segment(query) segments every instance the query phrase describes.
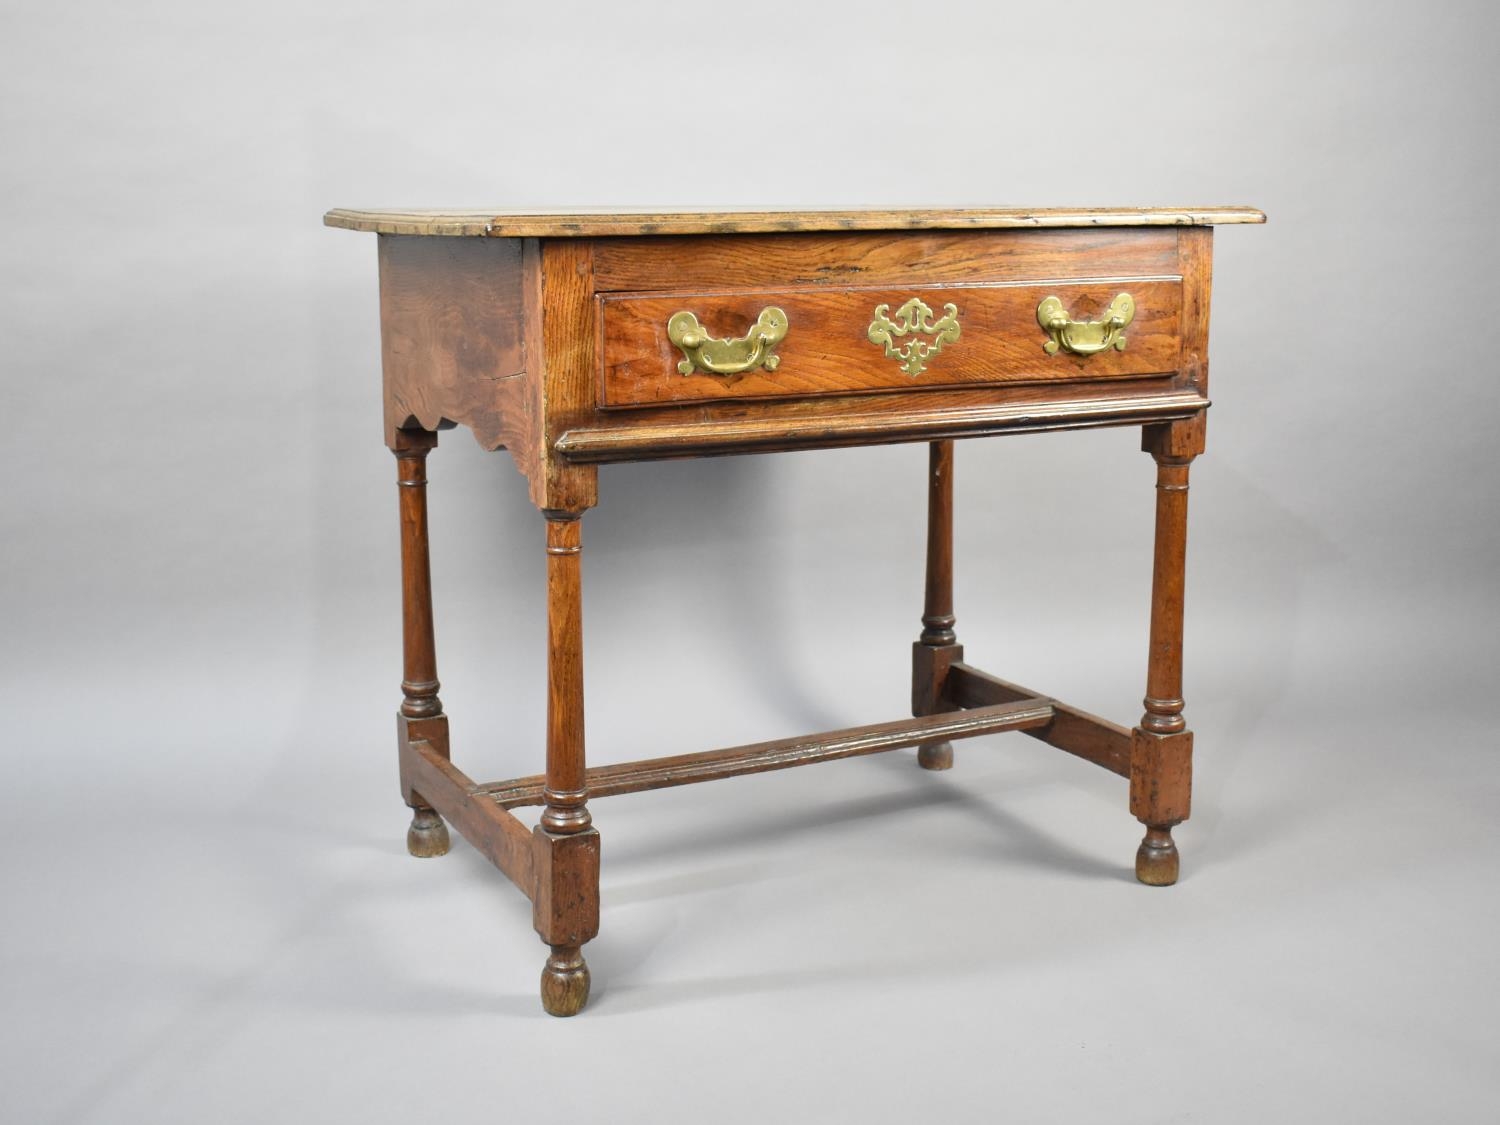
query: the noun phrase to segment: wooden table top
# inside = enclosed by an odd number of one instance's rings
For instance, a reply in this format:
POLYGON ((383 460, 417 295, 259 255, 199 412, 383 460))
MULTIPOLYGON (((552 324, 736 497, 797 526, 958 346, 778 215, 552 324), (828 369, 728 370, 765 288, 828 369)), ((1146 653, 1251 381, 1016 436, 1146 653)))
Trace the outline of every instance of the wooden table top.
POLYGON ((1263 212, 1242 205, 1195 208, 1007 208, 700 211, 663 212, 594 210, 576 211, 374 210, 332 209, 323 216, 326 226, 385 234, 414 235, 565 238, 574 237, 842 231, 1162 226, 1200 226, 1265 222, 1263 212))

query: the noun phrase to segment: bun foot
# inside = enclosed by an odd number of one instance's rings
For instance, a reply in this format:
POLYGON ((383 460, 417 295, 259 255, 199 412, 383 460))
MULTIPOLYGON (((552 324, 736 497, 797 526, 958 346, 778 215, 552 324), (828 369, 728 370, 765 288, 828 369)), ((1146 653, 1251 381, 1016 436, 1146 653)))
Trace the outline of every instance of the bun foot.
POLYGON ((407 846, 410 855, 421 858, 437 857, 446 854, 450 849, 449 830, 440 816, 434 810, 418 808, 413 810, 413 819, 407 835, 407 846))
POLYGON ((944 770, 951 769, 953 765, 953 750, 951 742, 940 742, 921 745, 918 749, 917 760, 920 767, 929 770, 944 770))
POLYGON ((1171 826, 1157 827, 1148 825, 1146 834, 1139 847, 1136 858, 1136 878, 1143 884, 1153 886, 1170 886, 1177 882, 1179 874, 1179 853, 1171 835, 1171 826))
POLYGON ((580 949, 574 947, 554 946, 541 975, 540 992, 543 1007, 548 1014, 558 1017, 568 1017, 578 1014, 586 1004, 590 989, 590 974, 580 949))

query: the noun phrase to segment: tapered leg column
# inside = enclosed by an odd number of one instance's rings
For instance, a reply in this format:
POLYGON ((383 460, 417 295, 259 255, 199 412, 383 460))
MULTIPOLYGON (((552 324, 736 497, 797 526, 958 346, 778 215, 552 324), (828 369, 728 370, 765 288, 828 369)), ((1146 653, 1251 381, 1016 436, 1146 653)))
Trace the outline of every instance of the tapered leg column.
POLYGON ((1182 682, 1184 585, 1189 469, 1193 458, 1202 451, 1203 432, 1201 420, 1148 426, 1144 428, 1143 447, 1157 463, 1157 491, 1150 643, 1145 712, 1133 735, 1130 789, 1130 810, 1148 829, 1135 857, 1137 879, 1147 885, 1166 886, 1177 882, 1180 858, 1170 830, 1190 815, 1192 735, 1186 728, 1182 682))
POLYGON ((571 1016, 581 1011, 589 995, 590 976, 580 948, 599 931, 599 841, 587 805, 584 732, 581 600, 581 526, 578 513, 547 511, 548 691, 545 805, 537 828, 538 886, 534 901, 534 926, 551 950, 541 977, 542 1006, 553 1016, 571 1016))
MULTIPOLYGON (((920 717, 941 710, 941 692, 949 664, 962 659, 962 648, 956 642, 952 587, 953 441, 939 441, 930 444, 929 456, 926 582, 922 634, 913 647, 913 714, 920 717)), ((921 745, 918 750, 918 763, 927 770, 946 770, 953 765, 953 745, 946 741, 921 745)))
MULTIPOLYGON (((436 433, 420 430, 398 430, 392 448, 398 463, 403 601, 403 700, 398 717, 398 738, 404 741, 427 741, 446 756, 448 749, 447 721, 438 694, 431 592, 426 490, 426 457, 438 442, 436 433)), ((450 848, 449 830, 440 817, 403 779, 403 796, 414 814, 407 838, 409 854, 419 857, 443 856, 450 848)))

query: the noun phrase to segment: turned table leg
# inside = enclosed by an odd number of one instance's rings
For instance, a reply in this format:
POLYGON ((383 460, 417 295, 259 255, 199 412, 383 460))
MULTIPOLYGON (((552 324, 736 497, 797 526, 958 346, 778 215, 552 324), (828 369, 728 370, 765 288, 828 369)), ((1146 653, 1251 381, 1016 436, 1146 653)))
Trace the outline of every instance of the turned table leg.
MULTIPOLYGON (((403 646, 403 699, 398 718, 398 738, 411 741, 426 740, 447 755, 447 723, 438 694, 431 592, 426 489, 426 458, 437 442, 437 433, 420 430, 397 430, 391 448, 397 459, 400 502, 403 646)), ((447 854, 450 844, 448 829, 441 818, 417 793, 408 789, 403 793, 413 815, 406 842, 411 856, 432 857, 447 854)))
POLYGON ((599 915, 599 842, 587 805, 585 766, 581 600, 581 525, 578 512, 547 511, 548 681, 547 735, 544 807, 537 830, 539 867, 533 921, 543 941, 552 948, 541 977, 541 997, 545 1010, 554 1016, 572 1016, 582 1009, 589 995, 590 975, 580 947, 597 934, 599 915))
POLYGON ((1186 728, 1182 687, 1184 585, 1189 469, 1193 458, 1202 451, 1202 421, 1197 420, 1144 427, 1143 447, 1158 464, 1149 660, 1143 719, 1133 732, 1130 785, 1130 812, 1147 827, 1136 857, 1136 878, 1147 885, 1166 886, 1178 881, 1179 855, 1170 831, 1190 815, 1192 735, 1186 728))
MULTIPOLYGON (((953 441, 945 440, 929 444, 928 509, 923 630, 913 649, 913 715, 929 715, 941 709, 941 694, 947 665, 962 658, 962 649, 955 641, 952 583, 953 540, 953 441)), ((953 765, 952 743, 944 741, 919 746, 917 763, 927 770, 946 770, 953 765)))

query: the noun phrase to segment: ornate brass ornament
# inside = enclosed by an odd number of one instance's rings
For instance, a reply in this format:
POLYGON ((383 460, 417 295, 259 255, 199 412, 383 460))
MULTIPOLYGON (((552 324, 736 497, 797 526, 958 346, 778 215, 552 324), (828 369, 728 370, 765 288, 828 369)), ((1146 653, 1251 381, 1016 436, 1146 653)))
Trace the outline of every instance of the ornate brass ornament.
POLYGON ((874 318, 868 328, 868 338, 872 343, 883 346, 885 357, 900 360, 904 372, 914 378, 926 371, 925 361, 940 352, 945 344, 957 342, 961 336, 956 304, 944 304, 943 316, 933 321, 933 310, 918 298, 913 297, 897 310, 894 320, 887 315, 889 304, 879 304, 874 311, 874 318), (894 341, 909 335, 916 337, 901 347, 897 347, 894 341), (932 336, 931 341, 925 340, 923 336, 932 336))
POLYGON ((1130 294, 1122 292, 1115 297, 1106 311, 1106 316, 1098 321, 1073 321, 1057 296, 1048 296, 1037 307, 1037 321, 1051 338, 1043 346, 1048 355, 1056 355, 1060 349, 1082 356, 1092 355, 1112 347, 1121 351, 1125 350, 1127 340, 1122 331, 1134 320, 1135 304, 1130 294))
POLYGON ((692 311, 677 311, 667 321, 668 339, 684 353, 685 358, 676 365, 680 374, 689 375, 697 372, 716 375, 738 374, 763 366, 766 371, 774 371, 781 360, 772 350, 786 337, 789 325, 786 313, 778 307, 767 307, 761 311, 750 331, 742 338, 718 339, 709 337, 692 311))

